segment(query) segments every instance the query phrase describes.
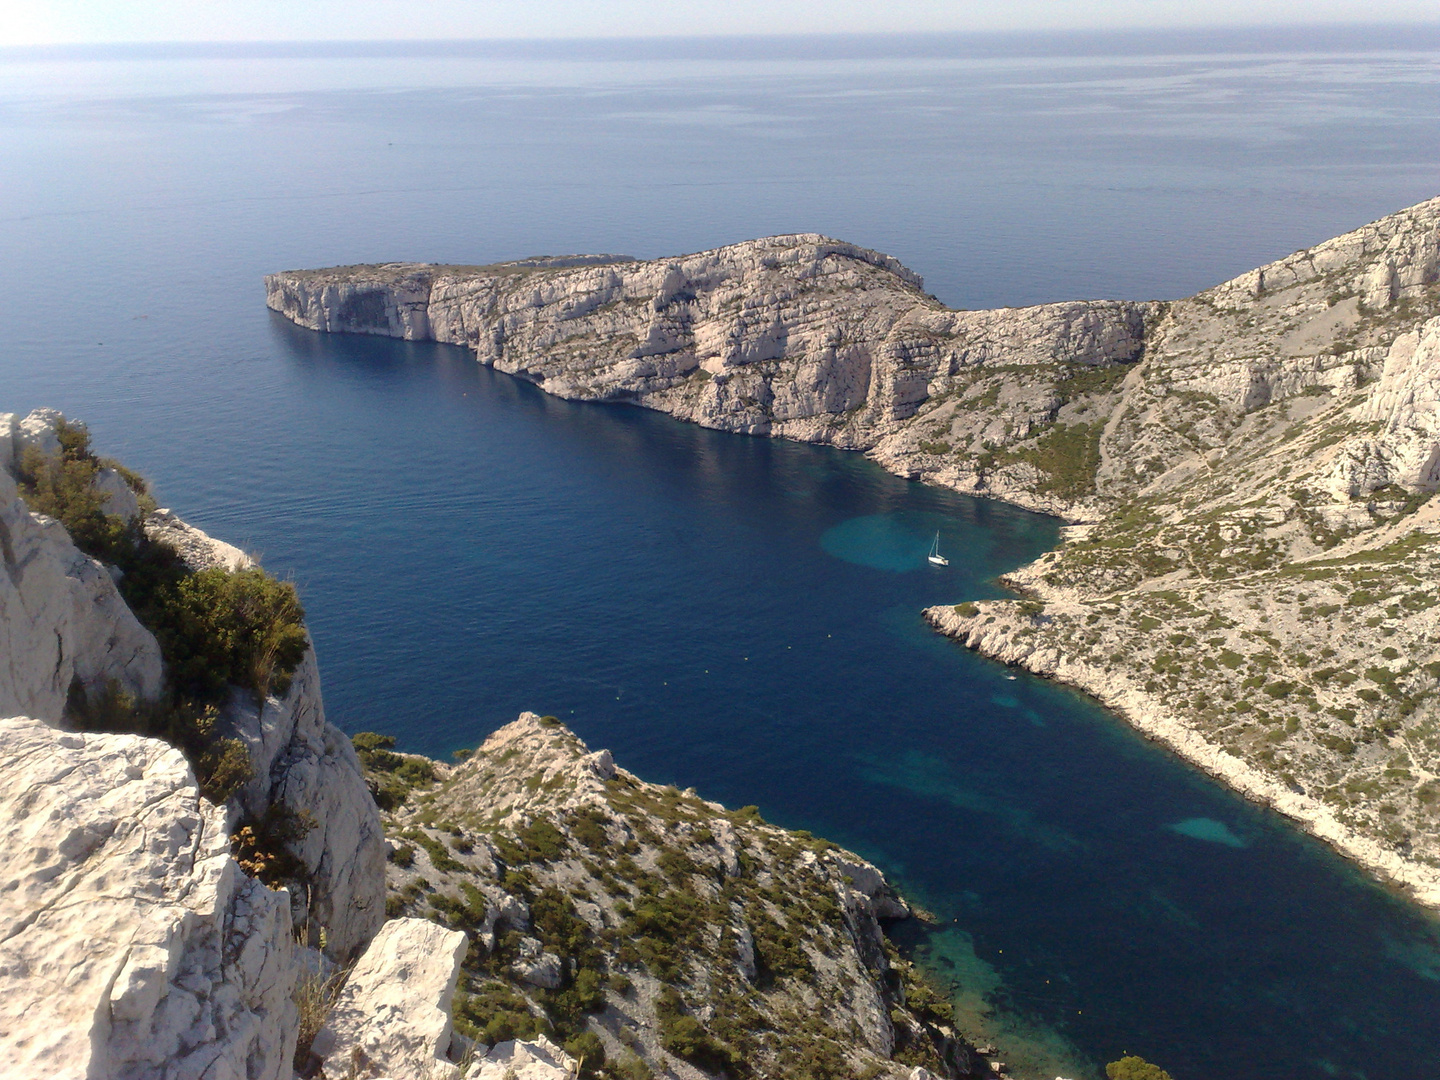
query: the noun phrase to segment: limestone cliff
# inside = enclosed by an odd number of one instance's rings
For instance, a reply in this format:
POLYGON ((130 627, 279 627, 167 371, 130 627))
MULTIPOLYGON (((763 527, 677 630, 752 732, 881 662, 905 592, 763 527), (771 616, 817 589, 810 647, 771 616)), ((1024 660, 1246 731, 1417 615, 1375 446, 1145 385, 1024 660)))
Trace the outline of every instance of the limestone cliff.
POLYGON ((676 259, 560 268, 528 262, 482 268, 396 264, 274 274, 266 278, 268 306, 308 328, 440 341, 470 346, 481 362, 539 383, 548 392, 571 399, 632 402, 721 430, 774 435, 868 451, 897 471, 930 475, 964 490, 987 490, 1037 508, 1067 509, 1085 501, 1062 477, 1037 485, 1027 473, 987 467, 984 457, 1054 423, 1083 426, 1105 411, 1118 375, 1141 354, 1146 320, 1159 312, 1157 304, 1078 302, 997 311, 953 312, 923 292, 921 279, 888 256, 816 235, 771 237, 676 259))
POLYGON ((933 609, 931 622, 974 648, 1088 689, 1194 762, 1292 816, 1367 865, 1440 905, 1440 628, 1435 624, 1440 436, 1440 198, 1244 274, 1192 298, 1166 303, 1082 302, 986 312, 951 312, 921 291, 919 280, 883 256, 817 236, 776 237, 671 260, 571 268, 391 265, 275 274, 266 279, 268 305, 305 326, 465 343, 487 362, 565 397, 633 402, 713 427, 859 448, 898 474, 1059 513, 1086 526, 1067 530, 1064 547, 1010 577, 1031 599, 933 609))

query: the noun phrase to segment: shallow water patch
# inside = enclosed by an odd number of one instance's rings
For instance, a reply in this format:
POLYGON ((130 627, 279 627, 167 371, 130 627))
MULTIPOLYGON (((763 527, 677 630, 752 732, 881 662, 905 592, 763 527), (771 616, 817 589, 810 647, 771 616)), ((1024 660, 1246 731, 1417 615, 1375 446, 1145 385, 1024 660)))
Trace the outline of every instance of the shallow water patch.
POLYGON ((1242 849, 1248 847, 1247 842, 1233 832, 1226 824, 1216 819, 1205 817, 1195 817, 1169 824, 1165 827, 1171 831, 1191 839, 1242 849))

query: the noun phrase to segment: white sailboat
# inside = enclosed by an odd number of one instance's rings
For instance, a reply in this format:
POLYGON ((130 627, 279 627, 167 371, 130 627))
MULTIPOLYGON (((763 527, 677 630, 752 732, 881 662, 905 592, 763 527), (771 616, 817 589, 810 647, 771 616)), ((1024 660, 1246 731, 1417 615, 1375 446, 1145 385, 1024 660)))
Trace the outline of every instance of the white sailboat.
POLYGON ((940 566, 949 566, 949 560, 938 552, 939 533, 937 532, 931 550, 928 556, 928 561, 932 564, 940 566))

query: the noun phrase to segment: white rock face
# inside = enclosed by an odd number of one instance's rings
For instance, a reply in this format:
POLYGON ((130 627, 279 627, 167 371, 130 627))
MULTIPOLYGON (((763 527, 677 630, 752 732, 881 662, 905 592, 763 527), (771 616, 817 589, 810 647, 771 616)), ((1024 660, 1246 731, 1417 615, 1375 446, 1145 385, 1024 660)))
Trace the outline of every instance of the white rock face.
POLYGON ((1350 441, 1338 458, 1340 474, 1348 481, 1346 495, 1364 495, 1390 483, 1420 491, 1434 491, 1440 484, 1440 317, 1426 322, 1418 331, 1401 335, 1389 349, 1379 381, 1369 395, 1359 415, 1363 421, 1379 423, 1381 429, 1374 438, 1350 441))
POLYGON ((509 1041, 496 1044, 481 1061, 475 1063, 465 1074, 465 1080, 571 1080, 577 1073, 577 1062, 552 1042, 542 1036, 533 1041, 509 1041))
POLYGON ((127 521, 133 521, 140 516, 140 507, 135 493, 117 470, 109 467, 100 470, 94 481, 94 488, 105 496, 103 508, 106 513, 122 517, 127 521))
POLYGON ((239 794, 239 801, 252 817, 260 818, 270 806, 283 806, 313 822, 313 827, 292 849, 310 872, 310 894, 292 896, 296 925, 305 929, 308 944, 319 944, 320 929, 326 930, 326 951, 335 958, 348 958, 369 941, 384 921, 385 842, 377 808, 365 782, 360 762, 348 737, 325 719, 318 667, 311 649, 300 663, 284 698, 269 697, 259 709, 250 693, 236 690, 222 717, 233 735, 241 739, 250 751, 255 777, 239 794))
POLYGON ((149 515, 144 524, 146 534, 151 539, 164 544, 179 554, 187 566, 197 571, 219 566, 232 571, 252 566, 252 560, 240 549, 210 536, 182 520, 168 509, 161 509, 149 515))
POLYGON ((952 312, 924 293, 920 278, 888 256, 816 234, 769 237, 674 259, 543 269, 515 264, 477 270, 403 264, 269 275, 266 279, 268 305, 306 327, 450 342, 474 348, 480 362, 537 382, 548 392, 565 398, 635 402, 713 428, 871 449, 899 431, 932 396, 956 391, 956 377, 981 364, 1044 366, 1134 361, 1140 354, 1145 319, 1159 310, 1155 305, 1090 301, 981 312, 952 312))
POLYGON ((354 967, 327 1023, 315 1041, 314 1052, 326 1061, 329 1074, 354 1076, 359 1080, 381 1076, 397 1080, 457 1080, 461 1070, 446 1059, 452 1041, 451 1004, 467 944, 465 935, 419 919, 396 919, 385 923, 354 967))
POLYGON ((162 686, 159 644, 124 604, 110 575, 100 564, 77 549, 59 522, 31 513, 19 497, 12 475, 0 468, 0 624, 0 714, 22 714, 56 721, 62 716, 71 683, 75 680, 96 689, 113 680, 137 698, 154 698, 162 686))
POLYGON ((289 1077, 296 1033, 294 948, 287 899, 246 877, 229 855, 223 810, 204 802, 181 754, 157 741, 137 736, 61 733, 27 717, 0 720, 0 867, 8 886, 0 897, 0 1073, 8 1077, 89 1080, 190 1077, 278 1080, 289 1077))

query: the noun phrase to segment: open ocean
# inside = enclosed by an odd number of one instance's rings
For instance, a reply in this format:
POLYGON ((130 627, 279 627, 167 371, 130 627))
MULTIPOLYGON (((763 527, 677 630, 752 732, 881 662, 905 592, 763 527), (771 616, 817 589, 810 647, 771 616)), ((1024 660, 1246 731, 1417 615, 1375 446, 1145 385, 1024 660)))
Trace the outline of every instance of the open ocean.
POLYGON ((953 986, 966 1032, 999 1045, 1018 1076, 1094 1080, 1122 1052, 1142 1053, 1181 1080, 1431 1080, 1440 1075, 1440 923, 1373 884, 1326 848, 1174 760, 1079 695, 983 661, 926 630, 922 606, 1001 594, 993 579, 1056 543, 1055 520, 905 482, 841 451, 706 432, 638 409, 561 403, 448 347, 307 333, 265 311, 260 276, 274 269, 402 259, 476 264, 543 253, 677 254, 776 232, 819 231, 896 255, 949 305, 978 308, 1076 297, 1179 297, 1440 192, 1440 31, 1351 30, 1230 33, 313 47, 261 46, 0 51, 0 409, 53 405, 90 423, 97 446, 153 478, 162 502, 216 535, 248 547, 301 588, 323 669, 329 717, 346 729, 394 732, 405 749, 440 755, 475 743, 523 709, 556 714, 630 770, 834 839, 872 858, 940 923, 898 927, 903 942, 953 986), (952 566, 933 569, 923 558, 937 529, 952 566))

